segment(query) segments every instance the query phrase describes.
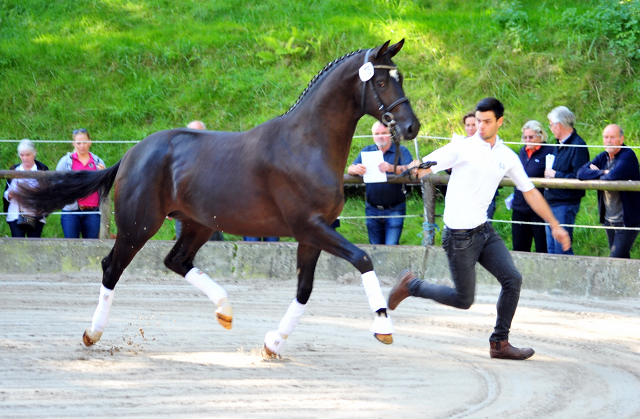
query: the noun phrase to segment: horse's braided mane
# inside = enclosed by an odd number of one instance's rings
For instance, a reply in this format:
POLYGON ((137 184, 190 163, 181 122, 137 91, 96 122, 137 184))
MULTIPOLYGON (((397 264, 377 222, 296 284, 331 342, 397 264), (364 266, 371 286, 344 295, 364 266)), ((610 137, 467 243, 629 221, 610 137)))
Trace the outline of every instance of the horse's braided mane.
POLYGON ((289 108, 287 112, 281 115, 281 117, 287 115, 295 109, 298 104, 299 104, 306 94, 319 78, 328 71, 334 68, 338 64, 347 58, 348 58, 361 52, 363 50, 359 49, 359 50, 348 53, 339 58, 335 59, 336 60, 330 62, 321 70, 315 75, 293 105, 289 108))

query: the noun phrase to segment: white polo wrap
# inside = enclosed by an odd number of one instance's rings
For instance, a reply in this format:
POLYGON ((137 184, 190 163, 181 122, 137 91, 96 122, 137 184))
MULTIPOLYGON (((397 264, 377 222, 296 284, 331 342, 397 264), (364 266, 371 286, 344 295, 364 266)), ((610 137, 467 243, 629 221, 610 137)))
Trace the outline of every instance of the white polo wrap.
POLYGON ((185 276, 186 280, 207 295, 209 299, 219 306, 220 299, 228 297, 227 291, 209 277, 206 273, 195 267, 194 266, 185 276))
POLYGON ((361 275, 362 277, 362 283, 365 289, 369 304, 371 308, 374 312, 382 308, 387 308, 387 304, 381 290, 379 281, 374 271, 370 271, 361 275))
POLYGON ((94 313, 92 320, 92 331, 102 333, 108 324, 109 316, 110 311, 114 297, 114 290, 107 289, 103 284, 101 287, 98 305, 94 313))
POLYGON ((280 335, 286 338, 293 332, 305 310, 305 305, 298 303, 297 298, 292 301, 286 313, 279 324, 278 331, 280 335))

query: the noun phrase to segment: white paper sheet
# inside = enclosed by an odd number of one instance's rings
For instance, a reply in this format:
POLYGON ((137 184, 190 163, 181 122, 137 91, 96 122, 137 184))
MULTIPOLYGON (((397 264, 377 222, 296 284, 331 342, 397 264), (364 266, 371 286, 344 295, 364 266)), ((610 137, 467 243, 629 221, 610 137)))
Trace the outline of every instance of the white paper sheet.
POLYGON ((383 154, 381 150, 374 151, 366 152, 361 152, 362 164, 366 167, 366 171, 362 178, 365 183, 377 183, 386 182, 387 178, 386 173, 380 171, 379 166, 384 160, 383 158, 383 154))
POLYGON ((547 154, 549 155, 546 155, 545 168, 548 169, 552 169, 555 158, 555 155, 551 154, 547 154))

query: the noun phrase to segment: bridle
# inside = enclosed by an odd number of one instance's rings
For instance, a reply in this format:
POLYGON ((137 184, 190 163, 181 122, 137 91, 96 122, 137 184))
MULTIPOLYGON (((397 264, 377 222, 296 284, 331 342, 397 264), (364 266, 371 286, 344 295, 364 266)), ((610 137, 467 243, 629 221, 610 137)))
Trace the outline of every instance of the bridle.
MULTIPOLYGON (((391 110, 402 103, 410 101, 405 95, 388 106, 384 105, 380 98, 373 82, 373 73, 367 80, 363 80, 363 84, 361 106, 364 114, 365 107, 366 87, 369 83, 375 99, 378 105, 378 109, 383 112, 381 117, 381 121, 389 130, 391 137, 396 149, 394 164, 394 174, 399 159, 401 138, 398 138, 396 127, 396 122, 391 110)), ((375 73, 375 69, 386 69, 390 71, 394 70, 397 72, 397 66, 385 65, 372 65, 373 72, 375 73)), ((363 68, 369 61, 369 56, 371 49, 366 51, 364 59, 363 68)))

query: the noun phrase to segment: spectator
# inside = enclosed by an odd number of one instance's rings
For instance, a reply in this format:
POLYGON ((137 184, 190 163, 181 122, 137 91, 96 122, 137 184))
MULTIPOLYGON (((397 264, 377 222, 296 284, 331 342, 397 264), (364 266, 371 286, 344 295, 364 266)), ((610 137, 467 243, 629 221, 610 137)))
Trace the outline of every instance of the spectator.
MULTIPOLYGON (((532 120, 525 123, 522 129, 522 140, 527 144, 519 150, 519 158, 528 177, 539 178, 544 177, 546 155, 553 154, 554 150, 552 146, 542 144, 547 142, 547 135, 540 122, 532 120)), ((530 252, 532 243, 535 239, 535 249, 537 253, 547 253, 547 248, 545 226, 541 225, 520 224, 514 223, 512 227, 512 236, 513 250, 518 251, 530 252)), ((535 213, 526 201, 521 191, 516 188, 514 192, 512 207, 512 221, 519 221, 544 223, 543 219, 535 213)), ((542 193, 543 189, 537 189, 542 193)))
MULTIPOLYGON (((61 222, 63 233, 65 238, 80 238, 81 234, 84 239, 97 239, 100 231, 100 216, 99 209, 100 197, 97 191, 88 196, 64 207, 61 217, 61 222)), ((82 170, 95 171, 105 169, 105 164, 103 160, 89 151, 91 146, 91 139, 90 135, 86 129, 82 128, 73 130, 72 135, 75 152, 67 154, 59 160, 56 169, 58 171, 78 171, 82 170)))
POLYGON ((279 241, 279 237, 255 237, 243 236, 243 240, 249 242, 257 242, 261 241, 268 242, 277 242, 279 241))
MULTIPOLYGON (((546 178, 559 178, 576 179, 578 170, 589 161, 589 154, 586 147, 579 147, 587 145, 574 128, 575 120, 574 114, 565 106, 555 107, 548 115, 549 128, 561 145, 554 150, 554 160, 552 168, 546 168, 544 174, 546 178)), ((584 190, 549 189, 545 190, 545 197, 555 216, 562 225, 575 225, 575 219, 580 207, 580 200, 586 195, 584 190)), ((552 237, 550 226, 546 226, 547 252, 554 254, 573 254, 573 248, 563 251, 560 243, 552 237)), ((573 242, 573 227, 565 227, 573 242)))
MULTIPOLYGON (((605 147, 605 151, 596 156, 594 160, 581 167, 578 172, 578 178, 582 180, 600 179, 605 180, 640 180, 640 169, 636 155, 631 149, 619 147, 624 146, 624 133, 620 126, 612 124, 606 127, 603 132, 603 140, 605 147)), ((622 191, 599 191, 598 196, 600 222, 606 226, 621 227, 640 227, 640 192, 622 191)), ((606 229, 607 236, 610 249, 610 257, 625 258, 630 258, 630 250, 638 234, 638 230, 624 230, 606 229)))
MULTIPOLYGON (((8 213, 6 219, 10 229, 12 237, 40 237, 45 223, 44 217, 38 219, 28 214, 28 212, 20 208, 18 202, 14 197, 18 184, 23 182, 27 182, 32 186, 37 186, 37 180, 21 179, 15 179, 7 180, 4 195, 4 212, 8 213)), ((21 164, 17 164, 10 167, 10 170, 23 171, 45 171, 49 170, 47 166, 35 159, 37 154, 34 143, 28 139, 23 139, 19 144, 17 149, 21 164)))
MULTIPOLYGON (((398 245, 403 227, 404 218, 402 216, 406 215, 406 208, 405 195, 402 190, 402 184, 380 183, 368 183, 366 187, 366 196, 365 213, 367 217, 366 222, 370 244, 377 244, 398 245), (369 218, 371 217, 396 217, 394 218, 369 218)), ((394 164, 396 153, 396 148, 392 141, 388 128, 377 120, 372 127, 373 139, 375 144, 364 147, 361 152, 347 170, 348 174, 353 176, 365 174, 366 168, 362 163, 362 152, 382 150, 384 161, 378 166, 381 172, 394 173, 394 164)), ((400 154, 395 172, 397 174, 402 173, 412 161, 412 156, 406 147, 400 145, 400 154)))
POLYGON ((473 112, 469 112, 464 116, 462 121, 463 123, 466 134, 466 138, 469 138, 476 134, 476 120, 475 113, 473 112))
MULTIPOLYGON (((188 123, 187 128, 198 130, 206 130, 206 126, 204 122, 197 120, 195 120, 188 123)), ((224 237, 223 232, 219 231, 214 231, 209 241, 224 241, 224 237)), ((178 239, 181 232, 182 222, 176 218, 175 223, 175 227, 176 239, 178 239)))

